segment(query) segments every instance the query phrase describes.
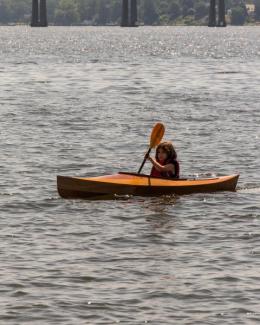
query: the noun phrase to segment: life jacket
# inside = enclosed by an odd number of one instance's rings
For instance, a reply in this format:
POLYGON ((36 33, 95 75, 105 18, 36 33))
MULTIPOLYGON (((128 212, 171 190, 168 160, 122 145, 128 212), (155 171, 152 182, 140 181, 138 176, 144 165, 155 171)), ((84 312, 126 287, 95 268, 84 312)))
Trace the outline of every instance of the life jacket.
POLYGON ((175 171, 174 172, 170 171, 162 172, 159 171, 153 166, 151 170, 150 176, 154 177, 165 178, 179 178, 180 168, 179 163, 178 161, 174 159, 169 159, 171 160, 168 160, 164 163, 162 164, 163 166, 169 164, 173 164, 174 166, 175 171))

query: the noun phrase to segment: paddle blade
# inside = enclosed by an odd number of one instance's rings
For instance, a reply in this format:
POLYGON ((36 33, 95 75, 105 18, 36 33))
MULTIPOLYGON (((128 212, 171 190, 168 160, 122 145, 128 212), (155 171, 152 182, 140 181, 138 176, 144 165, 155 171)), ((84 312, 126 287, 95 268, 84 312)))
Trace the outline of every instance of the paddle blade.
POLYGON ((153 148, 157 146, 161 141, 163 137, 165 130, 165 128, 163 124, 161 123, 156 123, 152 131, 150 138, 150 148, 153 148))
MULTIPOLYGON (((161 141, 161 140, 163 137, 165 130, 165 128, 163 124, 161 123, 156 123, 152 131, 150 138, 150 146, 148 151, 147 154, 148 156, 150 153, 152 148, 156 147, 161 141)), ((138 173, 139 175, 145 163, 147 158, 145 156, 143 161, 138 171, 138 173)))

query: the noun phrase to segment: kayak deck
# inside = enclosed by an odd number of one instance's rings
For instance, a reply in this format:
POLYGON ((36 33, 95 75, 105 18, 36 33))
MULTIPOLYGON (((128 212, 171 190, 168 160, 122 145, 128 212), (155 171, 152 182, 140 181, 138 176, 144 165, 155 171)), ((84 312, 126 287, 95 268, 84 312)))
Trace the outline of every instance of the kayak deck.
POLYGON ((170 179, 151 177, 148 175, 121 172, 117 174, 94 177, 79 177, 57 176, 57 186, 60 196, 64 198, 92 198, 97 196, 114 195, 126 195, 149 196, 155 196, 176 194, 179 195, 203 192, 228 191, 235 191, 239 175, 221 176, 222 177, 199 179, 170 179))

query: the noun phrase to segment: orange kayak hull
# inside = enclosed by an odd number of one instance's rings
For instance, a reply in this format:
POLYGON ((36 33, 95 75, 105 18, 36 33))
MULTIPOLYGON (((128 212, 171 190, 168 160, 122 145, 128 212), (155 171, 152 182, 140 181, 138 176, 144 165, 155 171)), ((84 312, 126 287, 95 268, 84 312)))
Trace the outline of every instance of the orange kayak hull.
POLYGON ((92 198, 97 196, 118 195, 151 196, 171 195, 174 194, 180 195, 204 192, 229 191, 235 191, 239 175, 221 176, 222 177, 199 179, 177 179, 175 180, 151 177, 147 175, 143 175, 131 173, 118 173, 118 174, 95 177, 79 177, 57 176, 57 186, 59 195, 64 198, 92 198))

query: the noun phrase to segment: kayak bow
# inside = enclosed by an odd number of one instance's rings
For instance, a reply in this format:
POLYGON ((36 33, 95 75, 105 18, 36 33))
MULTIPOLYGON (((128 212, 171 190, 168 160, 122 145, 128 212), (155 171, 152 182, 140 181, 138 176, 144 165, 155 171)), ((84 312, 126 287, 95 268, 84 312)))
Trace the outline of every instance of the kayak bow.
POLYGON ((115 195, 153 196, 168 195, 175 194, 179 195, 203 192, 228 191, 235 191, 239 175, 221 176, 222 177, 199 179, 169 179, 150 177, 151 176, 141 174, 120 172, 118 174, 95 177, 79 177, 57 176, 57 187, 60 196, 64 198, 88 198, 100 196, 115 195))

